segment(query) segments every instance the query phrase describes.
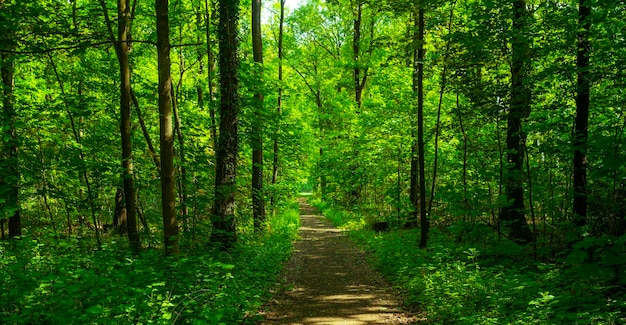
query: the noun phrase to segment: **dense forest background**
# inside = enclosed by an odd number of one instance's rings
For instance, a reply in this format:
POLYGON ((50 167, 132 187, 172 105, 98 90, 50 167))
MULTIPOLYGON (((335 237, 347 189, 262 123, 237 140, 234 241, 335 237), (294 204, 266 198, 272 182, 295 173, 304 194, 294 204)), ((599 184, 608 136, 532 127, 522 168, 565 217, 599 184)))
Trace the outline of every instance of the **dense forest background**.
POLYGON ((533 273, 537 276, 507 283, 513 288, 533 288, 516 298, 530 314, 529 322, 585 321, 600 323, 624 323, 626 250, 626 39, 626 3, 615 0, 552 1, 496 0, 421 1, 309 0, 295 8, 285 7, 285 1, 233 0, 159 0, 155 3, 131 0, 0 1, 0 48, 3 92, 0 155, 0 256, 0 282, 6 290, 0 294, 0 319, 9 323, 58 322, 70 318, 96 321, 173 322, 203 318, 207 323, 240 322, 261 306, 297 231, 297 207, 292 203, 299 192, 314 192, 318 205, 348 229, 382 230, 359 233, 364 244, 381 254, 381 266, 406 289, 417 290, 412 303, 433 314, 429 319, 447 323, 489 308, 504 311, 466 322, 499 323, 517 305, 492 292, 487 279, 533 273), (450 264, 461 259, 459 273, 439 283, 446 293, 413 279, 429 272, 444 277, 420 258, 450 264), (469 277, 477 286, 463 287, 469 277), (458 298, 460 307, 446 305, 458 298), (433 297, 449 297, 444 304, 433 297), (123 298, 125 307, 113 303, 123 298))

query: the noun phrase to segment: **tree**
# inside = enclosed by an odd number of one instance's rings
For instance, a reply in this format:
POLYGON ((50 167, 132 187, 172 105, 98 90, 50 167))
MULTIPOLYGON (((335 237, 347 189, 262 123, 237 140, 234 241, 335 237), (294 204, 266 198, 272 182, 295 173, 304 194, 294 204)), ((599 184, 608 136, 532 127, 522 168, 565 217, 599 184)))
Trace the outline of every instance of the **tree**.
POLYGON ((253 57, 254 61, 257 65, 257 78, 255 98, 255 115, 252 124, 251 144, 252 150, 252 202, 253 210, 254 228, 258 230, 264 227, 265 219, 265 207, 263 185, 263 145, 264 95, 262 94, 263 74, 263 48, 261 32, 261 0, 252 0, 252 35, 253 57))
MULTIPOLYGON (((21 236, 22 231, 21 222, 19 196, 19 183, 20 177, 18 151, 18 142, 16 126, 16 112, 14 104, 14 72, 15 67, 12 56, 3 52, 0 63, 0 68, 2 77, 3 99, 3 110, 1 126, 3 130, 2 135, 4 140, 0 145, 2 149, 0 153, 0 166, 1 170, 0 175, 2 182, 0 182, 0 198, 4 199, 2 203, 3 214, 9 216, 9 237, 16 237, 21 236)), ((0 1, 0 9, 4 6, 0 1)))
MULTIPOLYGON (((120 128, 122 147, 122 165, 123 171, 122 176, 124 193, 121 195, 116 194, 116 205, 121 202, 117 198, 124 198, 126 210, 116 208, 116 216, 114 219, 114 226, 119 218, 118 213, 125 213, 125 222, 118 226, 126 227, 131 248, 135 253, 139 253, 141 246, 139 234, 137 230, 136 205, 136 201, 134 181, 131 131, 132 127, 131 118, 131 104, 132 100, 131 87, 131 76, 129 60, 129 54, 131 47, 130 31, 131 25, 131 12, 135 11, 131 9, 130 0, 118 0, 117 4, 118 14, 118 37, 114 47, 119 62, 120 78, 120 128)), ((100 1, 104 13, 105 19, 110 35, 112 42, 114 39, 111 24, 108 14, 105 1, 100 1)))
POLYGON ((352 46, 353 54, 352 52, 354 63, 353 74, 355 97, 355 101, 357 106, 357 110, 360 110, 362 105, 362 95, 367 81, 368 73, 368 68, 362 68, 361 57, 361 28, 363 20, 363 4, 361 0, 356 0, 353 16, 353 42, 352 46))
POLYGON ((526 80, 530 66, 529 42, 526 34, 529 17, 526 7, 525 0, 515 0, 513 4, 513 36, 511 41, 512 45, 510 105, 507 117, 507 170, 505 174, 505 194, 509 203, 504 206, 499 218, 510 231, 509 235, 512 239, 521 243, 526 243, 533 240, 533 236, 526 222, 524 208, 524 174, 523 169, 524 151, 522 143, 526 137, 522 129, 522 120, 530 115, 530 92, 526 80))
POLYGON ((415 103, 417 119, 417 134, 412 130, 411 163, 411 178, 410 197, 415 219, 419 210, 421 231, 419 247, 424 248, 427 244, 429 223, 428 219, 426 205, 425 165, 424 130, 424 89, 423 85, 424 77, 424 45, 425 41, 424 34, 424 9, 420 6, 413 14, 414 25, 413 36, 413 91, 416 96, 415 103))
MULTIPOLYGON (((285 0, 279 0, 280 4, 278 44, 278 84, 279 82, 277 98, 277 111, 276 111, 278 118, 275 126, 275 130, 273 136, 273 154, 272 177, 271 184, 276 185, 278 180, 279 156, 279 144, 278 137, 280 130, 280 117, 282 112, 283 92, 283 56, 284 20, 285 0)), ((273 193, 271 197, 271 205, 274 206, 276 193, 273 193)))
POLYGON ((141 244, 137 229, 136 204, 133 169, 133 162, 131 132, 131 89, 130 70, 128 54, 130 51, 131 45, 129 36, 131 24, 131 11, 130 0, 118 0, 118 57, 120 68, 120 110, 121 116, 120 129, 122 141, 122 164, 123 170, 124 196, 126 204, 126 224, 131 247, 135 253, 139 252, 141 244))
MULTIPOLYGON (((10 53, 2 52, 0 58, 0 70, 2 86, 2 102, 3 108, 0 117, 0 134, 1 138, 0 144, 0 219, 4 220, 8 216, 9 238, 21 236, 22 232, 19 193, 20 178, 18 137, 16 123, 17 115, 15 105, 14 83, 15 79, 15 67, 14 56, 10 53)), ((15 48, 14 30, 17 20, 12 24, 8 21, 12 20, 6 7, 4 0, 0 0, 0 10, 4 11, 1 17, 9 23, 0 27, 0 46, 10 50, 15 48)), ((2 227, 2 237, 4 237, 4 227, 2 227)))
POLYGON ((176 214, 175 174, 174 157, 174 131, 172 119, 171 99, 172 83, 170 72, 170 53, 168 7, 168 0, 156 0, 156 16, 157 38, 158 64, 158 75, 159 85, 158 87, 159 99, 160 151, 161 155, 161 196, 162 214, 164 233, 164 242, 166 255, 179 255, 178 234, 179 229, 176 214))
POLYGON ((589 57, 591 50, 591 44, 589 38, 589 33, 591 26, 591 8, 588 0, 579 0, 578 16, 577 49, 576 63, 577 71, 576 108, 574 125, 573 140, 574 155, 573 160, 573 185, 574 191, 573 202, 574 224, 578 226, 582 226, 586 223, 587 209, 587 149, 589 110, 590 106, 590 74, 589 67, 590 61, 589 57))
POLYGON ((216 157, 215 197, 212 218, 213 229, 211 236, 211 240, 219 245, 222 250, 230 250, 236 242, 235 221, 235 199, 238 146, 239 100, 238 90, 239 86, 238 72, 239 62, 237 53, 238 47, 238 34, 239 0, 219 0, 219 17, 218 30, 220 85, 220 123, 218 144, 216 157))

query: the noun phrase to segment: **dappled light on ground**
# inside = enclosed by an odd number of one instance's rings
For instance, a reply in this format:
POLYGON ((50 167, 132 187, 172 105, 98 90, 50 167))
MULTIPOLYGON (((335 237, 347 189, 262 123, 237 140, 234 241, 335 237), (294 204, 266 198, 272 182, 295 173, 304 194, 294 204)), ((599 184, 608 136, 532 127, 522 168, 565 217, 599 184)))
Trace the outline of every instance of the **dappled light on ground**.
POLYGON ((399 301, 388 284, 369 265, 363 252, 357 248, 340 230, 334 227, 307 204, 301 200, 301 226, 300 230, 301 240, 296 243, 292 256, 286 267, 283 277, 283 288, 269 304, 263 324, 411 324, 412 318, 399 311, 399 301))

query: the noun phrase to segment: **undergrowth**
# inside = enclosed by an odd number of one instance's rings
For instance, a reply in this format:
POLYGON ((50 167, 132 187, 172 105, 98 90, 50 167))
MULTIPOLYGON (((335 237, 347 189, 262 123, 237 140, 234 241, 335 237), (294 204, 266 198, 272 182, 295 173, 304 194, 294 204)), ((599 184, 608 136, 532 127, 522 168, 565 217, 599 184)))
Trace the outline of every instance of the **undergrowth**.
POLYGON ((314 202, 335 225, 348 229, 351 237, 371 253, 372 261, 383 274, 403 293, 407 307, 423 317, 424 323, 433 324, 626 324, 626 288, 624 266, 626 254, 624 242, 626 237, 615 238, 611 244, 615 249, 593 263, 585 263, 579 256, 591 246, 609 245, 606 239, 586 240, 575 246, 570 256, 549 262, 534 262, 528 249, 509 242, 492 239, 484 240, 479 245, 458 241, 458 236, 447 230, 432 229, 428 249, 418 249, 419 229, 409 230, 398 229, 383 233, 378 233, 368 230, 360 215, 354 212, 346 212, 320 202, 314 202))
POLYGON ((109 242, 97 251, 80 250, 82 238, 38 240, 28 238, 0 244, 0 314, 0 323, 5 324, 243 324, 256 323, 256 312, 268 297, 268 293, 290 252, 292 239, 296 236, 299 222, 297 204, 271 219, 270 234, 251 235, 241 238, 233 252, 226 254, 207 249, 183 256, 176 260, 164 258, 161 251, 144 251, 138 259, 125 254, 127 245, 123 238, 109 242))

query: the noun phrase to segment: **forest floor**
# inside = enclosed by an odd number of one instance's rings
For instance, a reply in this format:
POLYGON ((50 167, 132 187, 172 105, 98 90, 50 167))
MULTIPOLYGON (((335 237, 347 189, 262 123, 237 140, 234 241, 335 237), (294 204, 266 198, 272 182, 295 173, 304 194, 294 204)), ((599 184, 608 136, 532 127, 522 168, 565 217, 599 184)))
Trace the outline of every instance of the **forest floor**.
POLYGON ((266 319, 259 324, 347 324, 411 324, 416 322, 415 318, 400 309, 401 300, 390 286, 368 262, 366 254, 360 249, 340 230, 334 227, 302 198, 299 200, 301 224, 299 235, 301 239, 294 244, 294 250, 281 276, 281 286, 267 305, 263 315, 266 319))

